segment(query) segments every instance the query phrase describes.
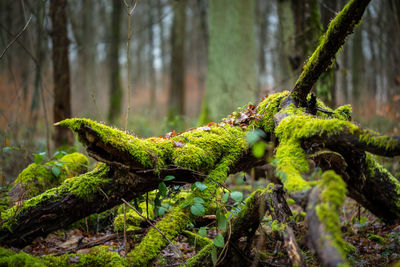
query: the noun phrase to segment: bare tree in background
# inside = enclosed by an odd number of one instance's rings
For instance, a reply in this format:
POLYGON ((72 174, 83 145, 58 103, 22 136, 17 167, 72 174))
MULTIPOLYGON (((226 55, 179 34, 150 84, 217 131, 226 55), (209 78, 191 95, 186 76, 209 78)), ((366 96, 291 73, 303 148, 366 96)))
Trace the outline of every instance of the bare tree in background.
POLYGON ((109 49, 109 53, 110 81, 110 106, 108 116, 109 122, 113 122, 121 116, 122 100, 123 92, 122 88, 120 70, 119 61, 120 39, 121 32, 121 28, 122 6, 121 1, 117 0, 113 0, 112 11, 111 40, 111 44, 109 49))
POLYGON ((169 103, 168 120, 170 121, 174 120, 177 115, 184 115, 184 108, 185 90, 184 86, 185 70, 184 64, 185 62, 185 37, 186 5, 186 1, 176 1, 173 7, 174 13, 172 28, 171 45, 172 49, 171 58, 171 81, 169 99, 169 103))
MULTIPOLYGON (((71 117, 71 108, 70 77, 69 60, 68 55, 69 51, 69 41, 67 35, 67 16, 66 12, 67 0, 50 0, 50 13, 52 24, 52 30, 51 35, 53 51, 52 49, 53 68, 54 90, 54 97, 53 116, 54 122, 58 122, 64 119, 71 117)), ((73 136, 68 129, 61 127, 56 127, 54 137, 55 147, 66 145, 73 145, 73 136)))

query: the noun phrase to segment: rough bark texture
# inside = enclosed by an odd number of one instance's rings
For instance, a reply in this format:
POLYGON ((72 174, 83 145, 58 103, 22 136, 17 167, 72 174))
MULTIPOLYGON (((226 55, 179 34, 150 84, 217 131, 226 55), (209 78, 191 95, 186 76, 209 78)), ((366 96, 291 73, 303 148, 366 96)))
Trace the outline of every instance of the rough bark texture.
POLYGON ((109 49, 109 55, 108 55, 110 67, 110 106, 108 114, 108 118, 110 122, 113 122, 119 118, 121 114, 122 106, 122 100, 123 92, 121 78, 119 62, 120 41, 121 29, 122 7, 122 2, 117 0, 113 0, 112 11, 111 36, 112 35, 111 43, 109 49))
MULTIPOLYGON (((71 117, 71 105, 70 100, 71 96, 70 89, 70 74, 68 53, 69 41, 67 35, 67 17, 66 10, 67 0, 50 0, 50 15, 52 23, 52 30, 51 34, 52 44, 53 71, 54 93, 54 98, 53 115, 54 123, 71 117)), ((67 129, 58 127, 55 131, 54 139, 56 148, 63 145, 73 145, 73 137, 70 131, 67 129)))

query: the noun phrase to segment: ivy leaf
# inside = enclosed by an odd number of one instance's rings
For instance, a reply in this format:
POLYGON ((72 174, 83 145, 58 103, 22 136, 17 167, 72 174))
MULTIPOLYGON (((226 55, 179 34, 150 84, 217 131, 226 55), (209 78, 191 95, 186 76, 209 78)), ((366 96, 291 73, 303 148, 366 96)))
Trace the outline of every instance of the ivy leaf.
POLYGON ((59 162, 55 162, 54 165, 58 167, 63 168, 64 167, 63 163, 59 162))
POLYGON ((200 182, 195 182, 194 185, 201 191, 205 190, 207 187, 206 185, 200 182))
POLYGON ((224 237, 220 234, 218 234, 214 240, 213 242, 216 247, 218 247, 223 248, 225 243, 224 241, 224 237))
POLYGON ((264 132, 262 130, 258 129, 256 129, 256 130, 248 132, 247 136, 246 134, 246 139, 250 146, 254 145, 256 143, 264 137, 266 136, 264 132))
POLYGON ((43 161, 43 159, 46 154, 46 152, 39 152, 41 153, 36 153, 32 154, 34 155, 34 163, 39 164, 43 161))
POLYGON ((167 188, 165 183, 163 182, 161 182, 158 187, 159 191, 162 197, 163 195, 163 197, 167 196, 167 188))
POLYGON ((164 181, 170 181, 174 179, 175 179, 175 177, 171 175, 166 176, 163 180, 164 181))
POLYGON ((217 251, 215 247, 214 246, 211 252, 211 256, 214 267, 217 263, 217 251))
POLYGON ((196 216, 204 216, 205 214, 205 209, 203 205, 199 203, 196 203, 192 205, 190 209, 192 214, 196 216))
POLYGON ((262 142, 258 142, 252 147, 252 151, 253 155, 257 158, 261 158, 264 155, 267 145, 265 142, 261 141, 262 142))
POLYGON ((243 199, 243 195, 242 193, 238 191, 235 191, 231 193, 231 198, 237 202, 239 202, 243 199))
POLYGON ((194 203, 197 204, 195 203, 200 204, 204 204, 205 202, 202 198, 198 197, 194 197, 193 200, 194 203))
POLYGON ((158 216, 160 217, 164 215, 167 210, 163 207, 161 206, 159 207, 157 207, 157 213, 156 211, 157 215, 158 216))
POLYGON ((182 208, 185 208, 191 204, 191 202, 186 202, 182 204, 182 208))
POLYGON ((65 155, 68 154, 64 151, 56 151, 53 155, 54 158, 59 159, 65 155))
POLYGON ((226 216, 222 212, 218 211, 216 216, 217 216, 218 227, 221 231, 225 232, 226 230, 227 224, 227 220, 226 216))
POLYGON ((228 200, 229 196, 229 192, 225 192, 223 196, 222 195, 222 200, 225 204, 228 200))
POLYGON ((53 175, 56 177, 60 177, 59 176, 61 172, 61 171, 58 167, 54 166, 53 166, 51 170, 53 175))
POLYGON ((199 235, 203 237, 206 237, 207 233, 207 227, 201 227, 199 230, 199 235))

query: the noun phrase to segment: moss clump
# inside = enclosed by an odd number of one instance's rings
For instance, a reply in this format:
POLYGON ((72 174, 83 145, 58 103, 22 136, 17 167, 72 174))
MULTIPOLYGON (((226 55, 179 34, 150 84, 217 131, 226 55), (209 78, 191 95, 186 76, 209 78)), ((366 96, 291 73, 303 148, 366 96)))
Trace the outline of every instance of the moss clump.
MULTIPOLYGON (((138 246, 128 254, 127 258, 131 265, 132 266, 147 266, 148 262, 157 257, 161 249, 167 245, 168 241, 156 230, 153 227, 147 234, 140 244, 136 245, 138 246)), ((157 228, 164 233, 164 234, 168 239, 173 240, 190 222, 190 217, 186 213, 182 211, 178 208, 177 208, 167 215, 157 224, 157 228)))
POLYGON ((190 231, 184 230, 183 233, 188 239, 189 243, 193 246, 195 246, 196 250, 199 250, 210 244, 212 244, 212 242, 209 238, 205 237, 203 237, 190 231))
POLYGON ((14 183, 14 188, 10 192, 12 193, 15 187, 21 185, 24 191, 25 198, 29 198, 44 192, 48 189, 59 185, 66 179, 86 172, 88 167, 88 160, 85 155, 78 153, 73 153, 64 156, 58 160, 51 161, 44 164, 40 164, 32 163, 20 173, 14 183), (56 177, 56 175, 59 170, 59 173, 56 177), (53 168, 56 168, 55 172, 53 168))
POLYGON ((211 255, 213 250, 216 249, 216 248, 213 243, 210 243, 200 250, 199 253, 194 256, 187 261, 183 266, 187 267, 196 266, 207 266, 211 264, 211 255))
POLYGON ((118 253, 109 251, 108 247, 103 246, 99 246, 91 249, 89 253, 85 254, 67 254, 57 257, 49 255, 41 257, 37 257, 21 252, 17 253, 11 250, 0 247, 0 266, 33 266, 37 267, 52 266, 58 266, 56 267, 66 266, 116 266, 120 267, 128 265, 127 261, 119 256, 118 253))
POLYGON ((396 206, 400 208, 400 184, 399 180, 394 177, 390 172, 376 161, 373 155, 367 152, 366 153, 366 157, 367 173, 371 179, 375 179, 382 178, 380 179, 382 180, 377 182, 384 184, 388 184, 387 189, 388 198, 394 199, 393 200, 396 205, 396 206), (376 171, 380 171, 378 172, 385 174, 383 175, 376 176, 376 171), (397 196, 397 198, 393 197, 393 195, 397 196))
MULTIPOLYGON (((140 216, 133 210, 127 207, 126 218, 127 229, 128 231, 132 230, 136 230, 140 228, 140 224, 146 220, 140 216)), ((122 231, 124 228, 124 214, 122 209, 122 212, 118 211, 120 214, 115 217, 114 222, 114 231, 122 231)), ((146 202, 141 202, 143 203, 138 204, 142 211, 141 213, 145 218, 147 215, 146 202)), ((149 209, 149 219, 154 219, 154 215, 153 206, 150 204, 148 205, 149 209)))
POLYGON ((338 175, 333 171, 327 171, 323 173, 320 186, 320 198, 321 202, 315 207, 316 213, 319 219, 325 227, 325 230, 328 234, 327 238, 331 240, 333 244, 343 258, 346 258, 347 253, 354 252, 355 248, 351 245, 344 241, 341 234, 339 216, 340 208, 344 202, 347 190, 346 185, 339 175, 338 175))
POLYGON ((262 121, 257 123, 257 127, 258 127, 262 128, 265 132, 270 133, 274 133, 275 125, 274 119, 274 115, 279 111, 281 101, 286 97, 288 97, 290 93, 288 91, 284 91, 284 92, 272 94, 265 98, 258 106, 257 111, 262 117, 262 121))
POLYGON ((23 213, 28 209, 46 201, 50 201, 54 202, 59 200, 69 194, 72 194, 84 199, 91 200, 96 192, 98 192, 100 188, 105 186, 113 180, 107 177, 109 167, 104 164, 98 164, 98 166, 92 171, 79 176, 67 179, 58 187, 50 189, 39 195, 25 201, 21 207, 14 206, 2 212, 0 217, 4 220, 16 215, 14 218, 4 223, 0 226, 2 229, 6 228, 11 231, 13 225, 17 220, 18 214, 23 213))

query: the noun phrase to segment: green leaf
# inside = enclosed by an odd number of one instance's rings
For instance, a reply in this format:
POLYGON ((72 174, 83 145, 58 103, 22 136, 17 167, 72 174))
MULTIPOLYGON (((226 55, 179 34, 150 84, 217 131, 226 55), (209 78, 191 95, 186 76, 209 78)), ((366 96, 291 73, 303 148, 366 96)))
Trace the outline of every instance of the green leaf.
POLYGON ((59 162, 55 162, 54 165, 62 168, 64 167, 63 163, 59 162))
POLYGON ((191 202, 186 202, 182 204, 182 208, 185 208, 191 204, 191 202))
POLYGON ((226 230, 227 224, 227 220, 226 216, 222 212, 218 211, 216 216, 217 216, 218 227, 221 231, 225 232, 226 230))
POLYGON ((7 147, 3 147, 2 151, 5 153, 6 153, 11 150, 19 150, 19 148, 18 147, 14 147, 6 146, 7 147))
POLYGON ((167 210, 167 209, 161 206, 162 207, 157 207, 156 212, 158 217, 159 215, 160 217, 164 215, 167 210))
POLYGON ((193 200, 194 203, 196 204, 196 203, 200 204, 204 204, 205 202, 202 198, 198 197, 194 197, 193 200))
POLYGON ((211 256, 214 267, 217 263, 217 251, 215 247, 214 246, 211 252, 211 256))
POLYGON ((201 191, 205 190, 207 187, 206 185, 200 182, 195 182, 194 185, 201 191))
POLYGON ((239 202, 243 199, 243 195, 242 193, 238 191, 235 191, 231 193, 231 198, 237 202, 239 202))
POLYGON ((164 181, 170 181, 174 179, 175 179, 175 177, 171 175, 166 176, 163 180, 164 181))
POLYGON ((163 182, 161 182, 158 187, 159 191, 162 197, 163 195, 163 197, 167 196, 167 188, 165 183, 163 182))
POLYGON ((34 163, 39 164, 43 161, 44 157, 46 154, 46 152, 39 152, 41 153, 36 153, 32 154, 34 155, 34 163))
POLYGON ((201 227, 199 230, 199 235, 203 237, 206 237, 207 233, 207 227, 201 227))
POLYGON ((53 175, 57 177, 59 177, 59 176, 61 172, 61 170, 57 167, 53 166, 51 170, 53 175))
POLYGON ((256 130, 248 132, 246 136, 246 139, 250 146, 251 146, 256 143, 261 139, 266 136, 264 132, 262 130, 258 129, 256 129, 256 130))
POLYGON ((264 156, 267 145, 265 142, 261 141, 262 142, 258 142, 252 147, 252 151, 253 155, 257 158, 260 158, 264 156))
POLYGON ((218 247, 223 248, 225 244, 224 239, 224 237, 220 234, 218 234, 214 240, 213 242, 216 247, 218 247))
POLYGON ((196 203, 192 205, 190 209, 192 214, 196 216, 204 216, 205 214, 205 209, 203 205, 199 203, 196 203))
POLYGON ((64 151, 56 151, 53 155, 54 158, 59 159, 65 155, 68 154, 64 151))
POLYGON ((222 200, 225 204, 228 200, 229 196, 229 192, 225 192, 222 198, 222 200))

